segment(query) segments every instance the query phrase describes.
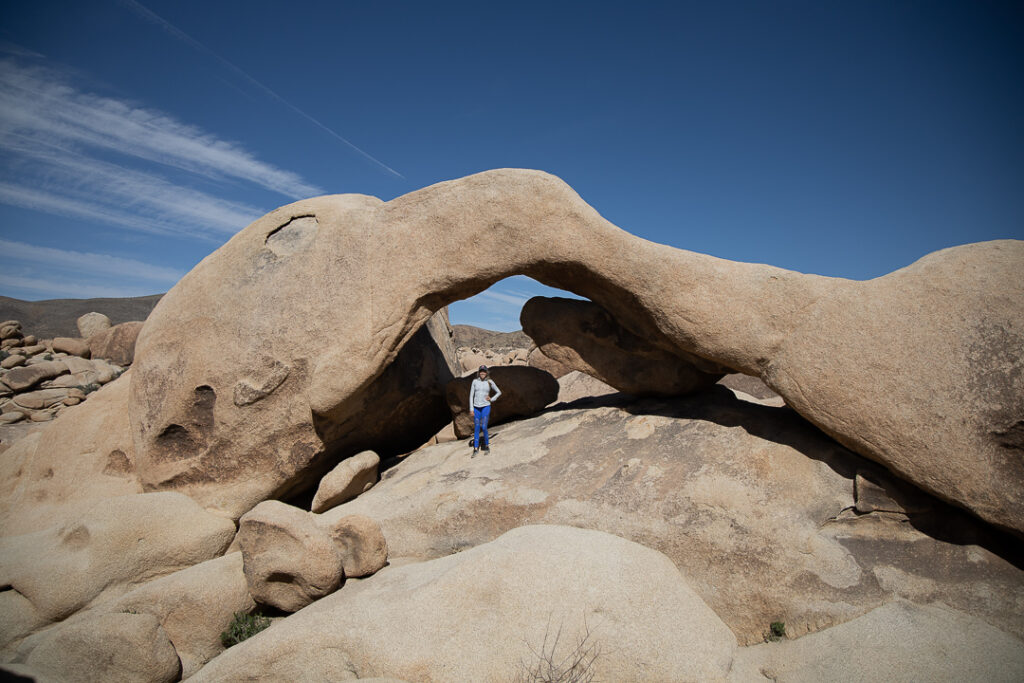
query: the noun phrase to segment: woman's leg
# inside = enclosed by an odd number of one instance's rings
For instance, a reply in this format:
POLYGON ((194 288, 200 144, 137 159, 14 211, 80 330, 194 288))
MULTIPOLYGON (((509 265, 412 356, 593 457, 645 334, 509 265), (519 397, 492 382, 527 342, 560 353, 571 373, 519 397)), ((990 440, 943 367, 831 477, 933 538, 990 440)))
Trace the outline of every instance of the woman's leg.
MULTIPOLYGON (((476 451, 479 447, 479 439, 483 416, 483 409, 474 406, 473 410, 474 416, 474 437, 473 446, 476 451)), ((484 431, 486 436, 486 427, 484 431)))
POLYGON ((481 425, 483 433, 484 447, 485 450, 489 450, 489 436, 487 428, 491 406, 487 404, 484 408, 480 409, 482 414, 481 425))

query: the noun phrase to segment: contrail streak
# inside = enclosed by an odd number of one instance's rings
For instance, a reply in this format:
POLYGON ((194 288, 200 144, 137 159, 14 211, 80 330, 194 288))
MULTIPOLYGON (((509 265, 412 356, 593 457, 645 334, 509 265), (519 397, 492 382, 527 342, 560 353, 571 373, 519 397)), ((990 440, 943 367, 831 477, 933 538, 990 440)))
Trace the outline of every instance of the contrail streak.
POLYGON ((163 18, 134 0, 118 0, 124 5, 146 20, 159 26, 169 34, 187 44, 194 49, 215 59, 223 66, 242 79, 342 143, 363 157, 395 177, 405 180, 404 176, 358 147, 336 132, 285 99, 236 65, 193 38, 163 18))

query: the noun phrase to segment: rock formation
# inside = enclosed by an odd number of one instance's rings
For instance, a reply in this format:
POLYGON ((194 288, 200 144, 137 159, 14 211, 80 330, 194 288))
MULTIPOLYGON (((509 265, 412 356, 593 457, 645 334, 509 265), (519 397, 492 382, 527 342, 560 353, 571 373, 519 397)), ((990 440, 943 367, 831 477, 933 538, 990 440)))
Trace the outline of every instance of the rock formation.
POLYGON ((498 170, 443 183, 386 202, 360 195, 318 197, 282 207, 259 219, 191 271, 157 304, 139 338, 130 412, 140 466, 150 486, 181 489, 200 497, 231 487, 223 505, 237 515, 284 484, 328 447, 309 420, 311 412, 326 431, 362 413, 368 389, 432 313, 511 274, 523 274, 589 298, 635 335, 672 353, 684 352, 761 379, 805 417, 844 444, 932 492, 1006 528, 1024 532, 1021 444, 1024 312, 1024 242, 998 241, 946 249, 887 276, 863 282, 801 274, 764 265, 734 263, 637 239, 609 223, 558 178, 536 171, 498 170), (241 408, 228 401, 238 383, 264 384, 283 370, 289 368, 284 391, 241 408), (255 469, 274 473, 239 487, 237 464, 269 452, 276 465, 255 469), (273 428, 251 429, 274 415, 273 428), (227 347, 239 348, 234 358, 223 357, 227 347))
POLYGON ((708 362, 680 351, 674 354, 645 341, 617 323, 608 312, 592 302, 563 298, 533 297, 524 305, 520 316, 524 332, 533 339, 541 353, 565 367, 582 372, 596 378, 620 391, 636 395, 672 396, 686 394, 714 384, 723 374, 722 369, 708 362))
POLYGON ((364 451, 343 461, 322 479, 315 494, 311 507, 312 512, 319 513, 348 501, 371 487, 378 479, 379 456, 372 451, 364 451))

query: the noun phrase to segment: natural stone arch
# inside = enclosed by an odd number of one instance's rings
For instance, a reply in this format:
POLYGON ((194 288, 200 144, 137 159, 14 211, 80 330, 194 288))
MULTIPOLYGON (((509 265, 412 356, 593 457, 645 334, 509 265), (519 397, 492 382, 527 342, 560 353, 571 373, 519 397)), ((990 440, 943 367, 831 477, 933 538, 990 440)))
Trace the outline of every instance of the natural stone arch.
POLYGON ((1019 531, 1024 528, 1020 425, 1024 423, 1024 363, 1018 351, 1024 338, 1024 242, 990 242, 938 252, 884 278, 863 282, 801 274, 765 265, 736 263, 641 240, 610 224, 561 180, 538 171, 496 170, 440 184, 386 202, 360 195, 318 197, 282 207, 257 220, 191 271, 157 306, 140 335, 131 390, 131 417, 140 475, 149 488, 178 487, 237 516, 296 477, 324 448, 312 415, 336 424, 364 413, 367 389, 432 314, 452 301, 474 295, 506 276, 522 274, 591 299, 637 335, 667 349, 758 376, 804 416, 845 445, 988 520, 1019 531), (240 407, 229 400, 237 385, 271 387, 264 398, 240 407), (210 394, 215 395, 211 422, 199 414, 210 394), (979 374, 999 381, 977 384, 979 374))

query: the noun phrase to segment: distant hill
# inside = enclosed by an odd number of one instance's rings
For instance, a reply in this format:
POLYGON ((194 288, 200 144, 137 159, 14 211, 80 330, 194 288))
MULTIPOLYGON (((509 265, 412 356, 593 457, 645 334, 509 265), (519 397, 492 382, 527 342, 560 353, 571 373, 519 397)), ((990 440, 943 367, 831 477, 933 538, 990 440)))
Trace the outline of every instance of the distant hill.
POLYGON ((530 348, 533 344, 532 340, 525 333, 520 330, 508 333, 498 332, 472 326, 453 324, 455 346, 475 347, 483 349, 501 350, 517 348, 530 348))
POLYGON ((156 294, 142 297, 124 298, 61 299, 37 301, 26 301, 0 296, 0 320, 17 320, 21 322, 23 331, 41 338, 50 338, 58 336, 78 337, 77 322, 78 317, 93 311, 107 315, 113 324, 146 319, 163 294, 156 294))

